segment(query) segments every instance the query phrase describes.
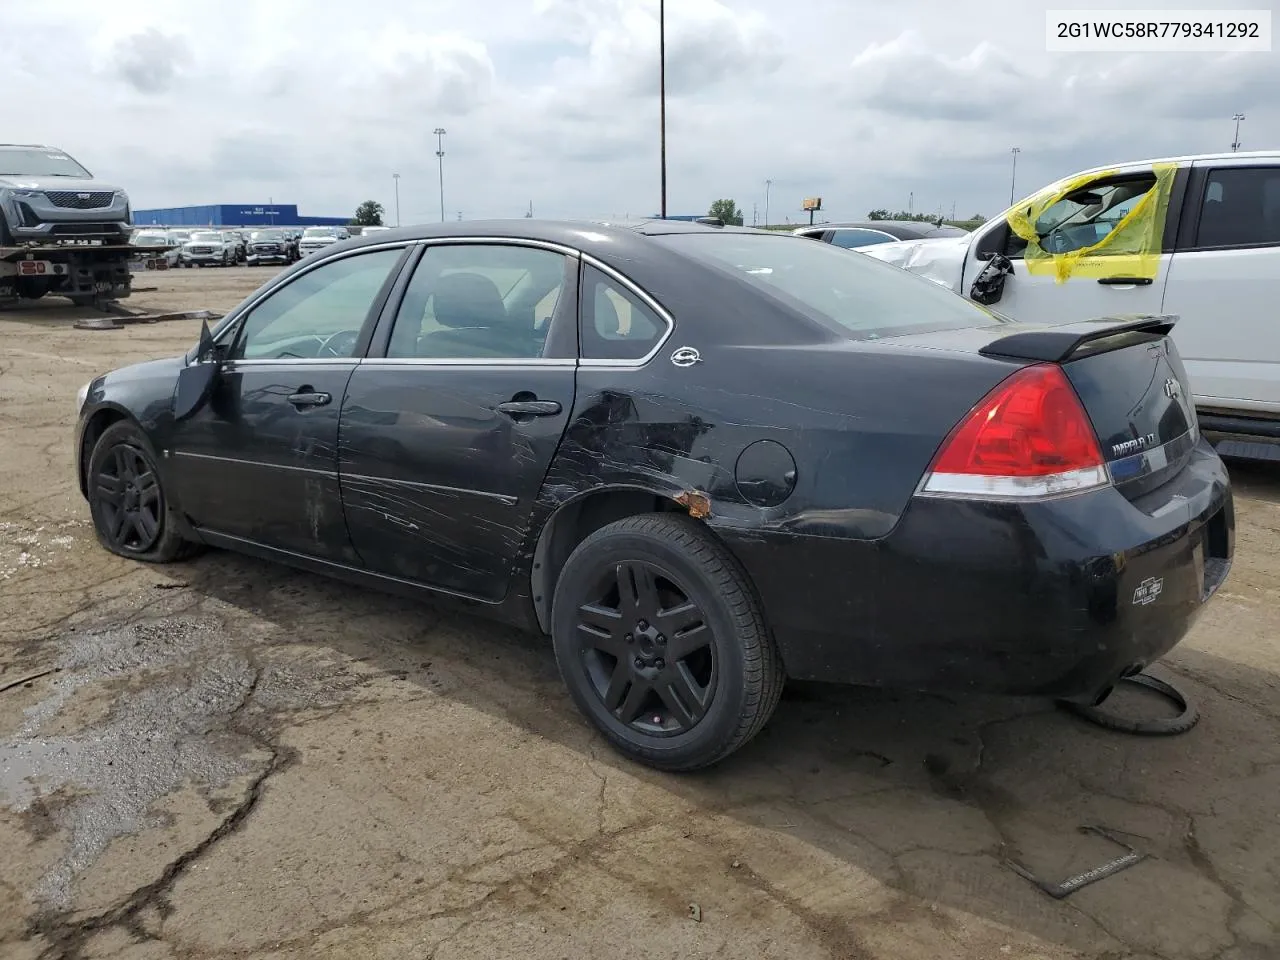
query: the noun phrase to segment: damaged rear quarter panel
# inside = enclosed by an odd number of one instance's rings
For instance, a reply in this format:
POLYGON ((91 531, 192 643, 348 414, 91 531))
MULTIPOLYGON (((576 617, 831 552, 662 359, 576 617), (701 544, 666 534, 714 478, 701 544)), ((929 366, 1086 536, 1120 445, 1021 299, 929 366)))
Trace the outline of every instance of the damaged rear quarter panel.
POLYGON ((534 574, 529 599, 545 618, 550 584, 533 567, 544 532, 563 507, 599 491, 644 491, 668 499, 708 525, 743 562, 767 605, 779 578, 769 558, 769 543, 805 537, 866 541, 870 564, 878 541, 895 527, 932 455, 960 415, 1001 377, 992 364, 945 351, 916 351, 883 344, 809 344, 796 347, 712 344, 683 330, 644 368, 579 367, 574 414, 542 486, 521 559, 534 574), (753 506, 736 486, 735 465, 741 452, 760 439, 778 442, 790 452, 796 464, 795 491, 776 507, 753 506), (705 361, 687 369, 669 363, 668 354, 686 341, 701 351, 705 361), (921 375, 933 364, 939 376, 921 375))

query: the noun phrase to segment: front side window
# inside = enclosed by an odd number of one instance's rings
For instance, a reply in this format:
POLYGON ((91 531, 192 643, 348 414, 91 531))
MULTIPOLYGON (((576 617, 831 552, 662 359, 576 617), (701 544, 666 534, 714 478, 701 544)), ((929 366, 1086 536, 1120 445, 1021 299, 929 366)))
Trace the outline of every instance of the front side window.
POLYGON ((398 248, 355 255, 329 262, 298 276, 254 307, 241 326, 232 356, 241 359, 315 359, 346 358, 354 356, 361 331, 382 288, 403 253, 398 248))
POLYGON ((1208 248, 1280 245, 1280 168, 1226 168, 1211 171, 1207 179, 1195 246, 1208 248))
POLYGON ((857 228, 841 228, 834 231, 831 243, 836 246, 844 248, 854 248, 894 241, 896 238, 881 231, 857 228))
MULTIPOLYGON (((1156 184, 1155 175, 1149 175, 1085 188, 1068 195, 1044 210, 1035 222, 1036 233, 1041 237, 1041 245, 1048 254, 1066 253, 1098 244, 1114 231, 1125 216, 1132 211, 1156 184)), ((1106 255, 1106 248, 1101 248, 1097 254, 1106 255)))
POLYGON ((582 296, 582 319, 580 331, 581 357, 586 360, 640 360, 649 354, 667 332, 667 323, 627 287, 613 280, 594 267, 589 266, 584 269, 582 296))
POLYGON ((851 256, 826 244, 797 243, 795 238, 725 233, 666 235, 655 238, 710 266, 853 339, 875 339, 908 334, 993 325, 1003 320, 981 307, 924 278, 867 256, 851 256))
POLYGON ((398 311, 387 352, 389 358, 439 360, 487 359, 534 359, 543 357, 548 335, 564 287, 567 258, 556 252, 528 246, 489 244, 429 245, 415 270, 398 311))

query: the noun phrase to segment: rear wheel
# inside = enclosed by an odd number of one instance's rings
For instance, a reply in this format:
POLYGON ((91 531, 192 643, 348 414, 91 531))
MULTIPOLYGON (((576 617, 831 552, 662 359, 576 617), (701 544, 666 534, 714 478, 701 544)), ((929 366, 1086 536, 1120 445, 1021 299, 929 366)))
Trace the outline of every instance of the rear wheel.
POLYGON ((614 746, 635 760, 666 770, 692 770, 718 762, 746 743, 761 729, 776 707, 784 681, 781 661, 746 576, 730 553, 697 522, 677 514, 655 514, 622 519, 591 534, 571 555, 557 581, 553 607, 553 641, 560 670, 575 702, 614 746))
POLYGON ((87 480, 88 499, 96 533, 101 544, 113 553, 136 560, 159 563, 170 562, 198 552, 199 545, 183 539, 176 529, 176 522, 149 448, 137 427, 123 420, 107 428, 96 443, 89 460, 87 480))

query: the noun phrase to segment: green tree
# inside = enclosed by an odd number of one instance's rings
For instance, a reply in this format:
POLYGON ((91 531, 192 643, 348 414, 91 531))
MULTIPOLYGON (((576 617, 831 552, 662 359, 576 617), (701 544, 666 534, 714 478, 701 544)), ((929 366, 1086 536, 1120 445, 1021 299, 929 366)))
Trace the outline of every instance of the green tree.
POLYGON ((383 226, 384 206, 375 200, 367 200, 359 205, 351 221, 351 225, 362 226, 383 226))
POLYGON ((726 225, 742 226, 744 222, 744 217, 742 212, 737 206, 734 199, 716 199, 710 206, 707 216, 718 218, 726 225))
POLYGON ((986 220, 985 216, 978 214, 974 214, 969 218, 969 222, 981 224, 986 220))
POLYGON ((869 220, 873 221, 890 219, 890 215, 888 210, 884 208, 877 208, 869 212, 867 216, 869 220))

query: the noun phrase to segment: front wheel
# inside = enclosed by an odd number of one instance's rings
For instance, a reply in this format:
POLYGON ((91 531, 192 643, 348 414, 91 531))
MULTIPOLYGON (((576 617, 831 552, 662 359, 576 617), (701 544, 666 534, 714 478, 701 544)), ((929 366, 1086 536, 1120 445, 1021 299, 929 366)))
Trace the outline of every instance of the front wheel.
POLYGON ((572 553, 559 577, 554 595, 552 633, 558 666, 576 704, 616 748, 636 760, 667 771, 693 770, 719 762, 754 737, 774 712, 784 683, 783 666, 746 575, 729 551, 696 521, 679 514, 653 514, 622 519, 591 534, 572 553))
POLYGON ((131 559, 159 563, 180 559, 197 551, 200 546, 182 538, 176 528, 175 518, 148 446, 137 427, 123 420, 107 428, 96 443, 88 463, 87 486, 89 503, 96 534, 101 544, 112 552, 131 559))

